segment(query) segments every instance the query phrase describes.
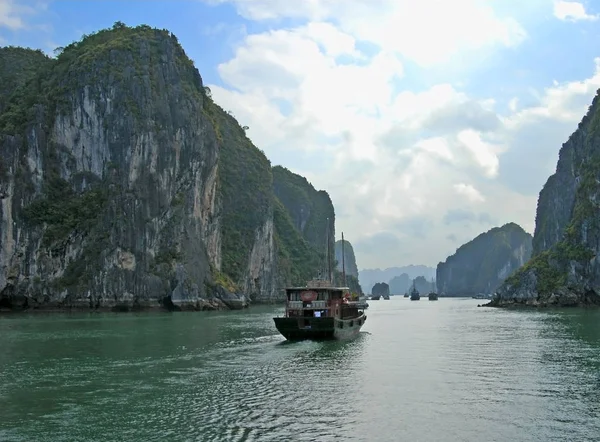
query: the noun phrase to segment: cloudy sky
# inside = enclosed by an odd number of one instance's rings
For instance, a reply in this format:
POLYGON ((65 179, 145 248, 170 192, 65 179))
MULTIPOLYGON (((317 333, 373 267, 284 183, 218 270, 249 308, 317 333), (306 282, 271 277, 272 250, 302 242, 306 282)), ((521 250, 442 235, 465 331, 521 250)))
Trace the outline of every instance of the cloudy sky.
POLYGON ((52 50, 120 20, 129 25, 145 24, 173 31, 198 67, 215 100, 250 128, 249 136, 273 161, 307 177, 317 188, 329 191, 336 209, 336 229, 354 244, 359 268, 417 264, 436 265, 463 244, 485 230, 513 221, 533 234, 537 194, 555 168, 559 148, 577 126, 600 85, 600 2, 537 0, 295 0, 84 1, 0 0, 0 43, 52 50))

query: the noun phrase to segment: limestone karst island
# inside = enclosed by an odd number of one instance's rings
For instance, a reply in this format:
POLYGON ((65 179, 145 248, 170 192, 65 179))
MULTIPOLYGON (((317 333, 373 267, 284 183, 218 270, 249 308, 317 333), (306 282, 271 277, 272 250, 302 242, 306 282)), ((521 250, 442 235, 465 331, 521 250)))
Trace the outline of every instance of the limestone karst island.
POLYGON ((373 2, 215 0, 137 2, 0 0, 0 441, 479 441, 596 440, 600 431, 598 385, 600 363, 600 48, 597 43, 599 4, 572 1, 534 2, 527 6, 470 0, 449 5, 434 1, 385 0, 373 2))

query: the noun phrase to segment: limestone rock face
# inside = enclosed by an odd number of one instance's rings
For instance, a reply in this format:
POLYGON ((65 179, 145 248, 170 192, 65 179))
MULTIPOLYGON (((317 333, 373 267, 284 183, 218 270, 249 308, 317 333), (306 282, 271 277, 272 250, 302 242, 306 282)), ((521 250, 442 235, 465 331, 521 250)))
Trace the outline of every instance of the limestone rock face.
MULTIPOLYGON (((282 299, 281 284, 311 277, 321 265, 323 252, 313 245, 326 234, 321 216, 300 231, 288 231, 291 216, 276 196, 271 163, 251 142, 240 124, 213 101, 196 68, 171 33, 146 26, 131 28, 117 22, 114 27, 88 36, 64 49, 55 60, 27 50, 0 49, 0 272, 0 308, 104 308, 122 310, 143 308, 196 309, 233 308, 245 307, 250 299, 265 301, 282 299), (12 61, 9 68, 1 61, 9 57, 12 61)), ((318 196, 314 204, 333 227, 335 211, 327 193, 313 190, 318 196)))
POLYGON ((600 98, 596 96, 587 114, 574 132, 560 150, 556 172, 547 181, 539 195, 536 217, 536 226, 533 239, 533 258, 522 268, 504 282, 490 304, 499 306, 519 304, 524 305, 549 306, 600 305, 600 260, 597 253, 600 248, 600 154, 600 98))
POLYGON ((501 227, 494 228, 478 236, 468 243, 462 246, 444 262, 438 264, 436 279, 437 289, 446 296, 471 296, 483 293, 493 293, 504 280, 529 260, 532 250, 532 237, 519 226, 513 223, 509 223, 501 227))
POLYGON ((337 270, 342 272, 342 262, 344 263, 345 267, 345 271, 347 276, 352 276, 358 279, 358 270, 357 266, 356 259, 353 248, 350 242, 344 239, 344 247, 342 247, 342 240, 335 241, 335 258, 337 262, 337 270), (344 261, 342 261, 342 249, 344 254, 344 261))

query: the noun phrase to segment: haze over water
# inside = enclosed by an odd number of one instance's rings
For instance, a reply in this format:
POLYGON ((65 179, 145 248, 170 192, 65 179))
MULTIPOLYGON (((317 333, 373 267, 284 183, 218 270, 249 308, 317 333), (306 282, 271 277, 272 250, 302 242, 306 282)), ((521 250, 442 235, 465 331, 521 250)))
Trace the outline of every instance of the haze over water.
POLYGON ((360 337, 352 342, 286 343, 273 326, 272 315, 283 312, 281 307, 256 307, 246 311, 161 314, 70 314, 0 316, 0 441, 331 441, 506 441, 597 440, 600 434, 600 310, 508 310, 477 308, 478 300, 441 298, 437 303, 396 298, 369 302, 368 319, 360 337))

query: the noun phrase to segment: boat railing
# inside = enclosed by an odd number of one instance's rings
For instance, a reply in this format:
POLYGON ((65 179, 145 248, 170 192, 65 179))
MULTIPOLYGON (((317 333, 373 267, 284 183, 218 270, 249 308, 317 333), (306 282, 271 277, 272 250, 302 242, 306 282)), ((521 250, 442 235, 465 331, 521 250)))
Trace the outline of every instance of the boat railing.
MULTIPOLYGON (((313 309, 324 309, 328 308, 327 301, 321 300, 317 300, 319 301, 313 301, 307 304, 306 308, 313 309)), ((288 309, 303 309, 305 304, 301 301, 289 301, 288 304, 288 309)))

